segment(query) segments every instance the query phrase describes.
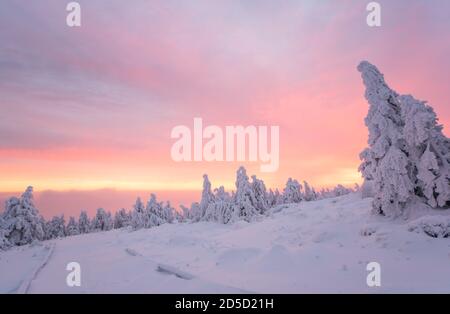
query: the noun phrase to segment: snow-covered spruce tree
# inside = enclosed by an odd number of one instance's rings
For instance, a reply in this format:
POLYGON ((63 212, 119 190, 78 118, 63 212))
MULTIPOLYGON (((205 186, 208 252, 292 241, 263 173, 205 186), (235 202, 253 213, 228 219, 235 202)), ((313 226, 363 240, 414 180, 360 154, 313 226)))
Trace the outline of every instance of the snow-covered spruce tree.
POLYGON ((214 221, 220 223, 226 224, 236 220, 236 215, 235 210, 236 208, 230 195, 225 190, 223 186, 222 186, 217 189, 215 189, 214 194, 214 202, 210 203, 207 209, 203 220, 208 221, 214 221))
POLYGON ((182 205, 180 205, 180 206, 182 210, 181 212, 177 210, 174 211, 174 222, 182 223, 187 221, 186 217, 184 216, 185 210, 186 208, 182 205))
POLYGON ((430 206, 434 208, 450 207, 450 141, 442 132, 443 126, 438 124, 438 120, 433 108, 427 105, 426 102, 417 100, 410 95, 404 95, 399 97, 399 101, 401 104, 401 112, 404 123, 403 134, 408 147, 408 155, 413 165, 410 169, 410 177, 417 178, 414 182, 415 192, 419 197, 423 197, 430 206))
POLYGON ((75 219, 74 217, 70 216, 67 224, 65 233, 67 236, 71 236, 80 234, 78 223, 75 219))
POLYGON ((234 203, 233 204, 233 199, 231 195, 227 192, 225 190, 223 186, 221 186, 215 190, 215 202, 216 212, 220 218, 219 222, 225 224, 233 222, 237 219, 236 207, 234 203))
POLYGON ((2 217, 0 215, 0 251, 8 249, 11 245, 7 237, 7 234, 6 225, 2 217))
POLYGON ((195 221, 203 220, 206 215, 208 207, 211 205, 209 204, 214 204, 214 196, 212 192, 211 185, 207 174, 203 174, 203 187, 201 199, 200 204, 200 212, 197 212, 197 215, 193 217, 195 221))
POLYGON ((88 216, 86 211, 81 211, 78 222, 78 225, 80 233, 81 234, 89 233, 91 231, 90 226, 91 228, 91 223, 88 216))
POLYGON ((305 181, 303 181, 304 183, 304 200, 307 201, 312 201, 316 199, 316 194, 313 188, 305 181))
POLYGON ((259 214, 258 210, 256 208, 257 201, 247 175, 244 167, 240 167, 237 172, 236 185, 236 191, 234 197, 234 201, 236 213, 239 218, 250 222, 253 218, 259 214))
POLYGON ((302 188, 301 184, 296 180, 291 178, 289 178, 283 191, 283 197, 284 203, 299 203, 303 198, 302 191, 301 193, 302 188))
POLYGON ((269 207, 275 206, 276 204, 275 192, 271 189, 269 189, 269 191, 267 193, 267 200, 269 207))
POLYGON ((30 185, 20 198, 12 197, 6 201, 5 210, 2 215, 3 221, 3 230, 4 237, 6 237, 10 245, 25 245, 37 240, 43 240, 45 236, 42 224, 42 218, 33 203, 33 189, 30 185))
POLYGON ((140 197, 138 197, 133 207, 133 209, 131 215, 131 225, 134 230, 136 230, 144 227, 146 222, 146 211, 144 205, 141 200, 140 197))
POLYGON ((131 223, 131 215, 123 208, 117 211, 116 212, 114 218, 114 229, 118 229, 126 227, 130 225, 131 223))
POLYGON ((397 98, 398 94, 387 86, 382 75, 374 65, 364 61, 359 64, 358 69, 361 73, 366 90, 365 97, 369 104, 369 111, 365 121, 369 131, 368 147, 360 154, 362 162, 359 169, 365 180, 373 181, 374 193, 373 208, 376 213, 392 217, 396 217, 402 215, 406 206, 414 201, 413 194, 414 185, 408 174, 411 164, 407 154, 406 144, 402 137, 403 120, 402 122, 400 103, 397 98))
POLYGON ((165 222, 163 218, 164 214, 163 213, 163 207, 162 203, 158 202, 155 194, 151 194, 151 196, 149 200, 145 209, 144 227, 146 228, 150 228, 156 226, 162 225, 165 222))
POLYGON ((192 203, 190 208, 185 206, 181 204, 180 207, 182 211, 180 214, 183 217, 181 218, 183 222, 190 221, 192 220, 192 211, 193 203, 192 203))
POLYGON ((183 211, 183 216, 184 216, 186 220, 188 220, 192 222, 196 222, 199 221, 199 217, 201 217, 201 211, 200 204, 197 202, 193 202, 192 204, 191 202, 191 207, 189 208, 182 206, 181 207, 183 211))
POLYGON ((162 208, 162 220, 167 223, 173 223, 173 222, 175 218, 175 212, 176 210, 171 206, 170 201, 167 201, 165 205, 162 208))
POLYGON ((49 239, 62 238, 66 236, 65 229, 65 222, 64 215, 59 215, 61 216, 55 216, 50 220, 46 223, 46 239, 49 239))
POLYGON ((266 187, 263 181, 259 179, 254 175, 253 174, 252 179, 251 186, 256 199, 256 202, 255 207, 258 211, 259 213, 263 214, 270 208, 268 200, 268 196, 267 194, 266 187))
POLYGON ((339 184, 333 189, 332 193, 333 197, 336 197, 346 195, 353 192, 353 190, 349 188, 347 188, 340 184, 339 184))
POLYGON ((92 232, 107 231, 113 229, 113 221, 112 216, 110 212, 106 212, 103 208, 98 208, 95 216, 92 221, 91 226, 91 228, 92 232))

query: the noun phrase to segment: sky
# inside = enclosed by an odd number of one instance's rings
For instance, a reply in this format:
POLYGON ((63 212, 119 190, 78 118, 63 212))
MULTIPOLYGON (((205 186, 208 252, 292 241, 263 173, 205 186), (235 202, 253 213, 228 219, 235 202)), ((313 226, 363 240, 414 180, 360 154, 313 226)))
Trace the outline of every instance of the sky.
POLYGON ((389 85, 399 93, 410 94, 433 105, 447 136, 450 119, 450 2, 446 0, 421 1, 417 0, 378 1, 381 5, 381 27, 368 27, 366 21, 368 1, 234 0, 157 1, 81 0, 81 27, 67 27, 66 0, 1 0, 0 5, 0 200, 24 190, 29 185, 33 185, 42 206, 50 213, 74 210, 79 207, 101 207, 103 202, 115 210, 113 200, 117 200, 117 208, 131 204, 137 194, 159 193, 178 202, 194 201, 191 192, 201 189, 203 173, 208 173, 213 185, 233 189, 236 169, 243 164, 249 172, 263 179, 268 187, 281 188, 289 177, 307 181, 318 188, 361 182, 358 156, 367 144, 367 130, 363 122, 368 109, 361 79, 356 67, 361 60, 369 60, 383 72, 389 85), (280 166, 275 173, 261 173, 258 162, 174 162, 169 154, 174 141, 170 137, 172 128, 179 125, 193 126, 193 117, 202 117, 204 125, 280 126, 280 166))

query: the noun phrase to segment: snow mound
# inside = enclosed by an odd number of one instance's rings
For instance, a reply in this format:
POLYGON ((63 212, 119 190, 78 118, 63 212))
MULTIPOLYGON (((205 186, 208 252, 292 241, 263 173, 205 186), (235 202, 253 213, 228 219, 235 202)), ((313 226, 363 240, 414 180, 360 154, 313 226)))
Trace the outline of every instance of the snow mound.
POLYGON ((446 238, 450 237, 450 216, 435 215, 431 216, 425 216, 413 221, 408 224, 408 230, 412 232, 423 233, 431 237, 436 238, 446 238))

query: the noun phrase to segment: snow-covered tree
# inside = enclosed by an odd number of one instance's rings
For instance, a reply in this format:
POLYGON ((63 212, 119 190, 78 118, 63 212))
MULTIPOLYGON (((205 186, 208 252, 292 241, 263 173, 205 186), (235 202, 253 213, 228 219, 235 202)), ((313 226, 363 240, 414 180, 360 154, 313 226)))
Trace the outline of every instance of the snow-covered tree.
POLYGON ((336 197, 346 195, 350 193, 354 192, 351 188, 347 188, 340 184, 339 184, 333 189, 332 193, 333 197, 336 197))
POLYGON ((89 233, 91 230, 91 223, 88 216, 86 211, 81 211, 78 222, 78 227, 81 235, 82 234, 89 233))
POLYGON ((237 219, 236 207, 231 196, 225 190, 223 186, 222 186, 217 189, 215 189, 214 194, 214 202, 210 203, 205 213, 204 220, 209 221, 214 221, 220 223, 226 224, 233 221, 237 219))
POLYGON ((49 239, 62 238, 66 236, 65 229, 65 222, 64 215, 59 215, 61 216, 54 216, 51 220, 46 223, 46 239, 49 239))
POLYGON ((6 224, 1 216, 0 217, 0 251, 8 249, 11 245, 8 239, 7 235, 6 224))
POLYGON ((254 175, 253 174, 252 179, 251 185, 256 201, 255 208, 257 209, 259 213, 264 214, 270 207, 269 205, 267 192, 266 187, 263 181, 259 179, 254 175))
POLYGON ((163 207, 162 203, 158 202, 155 194, 151 194, 151 196, 149 200, 145 209, 144 223, 144 227, 146 228, 150 228, 152 227, 161 225, 166 222, 164 219, 163 207))
POLYGON ((369 111, 365 123, 369 130, 368 147, 361 154, 362 163, 359 168, 365 180, 373 181, 374 193, 373 207, 375 212, 388 216, 396 217, 402 214, 406 206, 412 202, 414 185, 407 170, 411 167, 407 154, 407 149, 402 136, 402 129, 404 124, 402 120, 400 104, 397 93, 389 88, 385 82, 384 77, 374 65, 364 61, 359 64, 358 69, 361 73, 366 90, 365 96, 369 104, 369 111))
POLYGON ((20 198, 14 197, 9 198, 6 202, 5 210, 2 215, 3 223, 3 237, 6 237, 10 245, 24 245, 32 242, 36 240, 43 240, 45 236, 42 224, 42 218, 33 203, 33 189, 30 185, 20 198))
POLYGON ((316 199, 316 194, 313 188, 305 181, 303 181, 304 183, 304 197, 305 201, 312 201, 316 199))
POLYGON ((202 220, 206 214, 209 205, 214 203, 214 196, 212 192, 211 185, 207 174, 203 174, 203 187, 201 199, 200 204, 200 215, 196 217, 194 217, 195 219, 202 220))
POLYGON ((185 214, 184 216, 185 210, 181 204, 180 207, 182 208, 182 212, 181 212, 177 210, 174 211, 174 222, 182 223, 187 221, 185 214))
POLYGON ((138 197, 133 207, 133 210, 131 216, 131 225, 134 230, 136 230, 145 227, 146 221, 146 211, 144 205, 139 197, 138 197))
POLYGON ((114 220, 114 229, 118 229, 126 227, 130 225, 131 223, 131 214, 130 214, 123 208, 122 208, 115 213, 114 220))
POLYGON ((113 229, 113 221, 112 216, 110 212, 106 212, 103 208, 98 208, 95 216, 92 221, 91 226, 91 230, 94 232, 103 231, 107 231, 113 229))
POLYGON ((450 207, 450 141, 442 132, 443 126, 438 124, 438 120, 433 108, 427 105, 426 102, 417 100, 409 94, 398 97, 401 104, 401 112, 404 123, 403 135, 408 147, 408 155, 413 165, 410 169, 409 175, 413 178, 416 195, 420 197, 424 197, 429 205, 434 208, 439 207, 450 207))
POLYGON ((192 209, 193 205, 192 203, 190 208, 185 206, 181 204, 180 207, 182 212, 179 214, 183 217, 182 220, 184 222, 193 220, 192 219, 192 209))
POLYGON ((296 180, 291 178, 289 178, 283 191, 283 195, 284 203, 299 203, 302 199, 303 197, 301 192, 302 188, 301 184, 296 180))
POLYGON ((71 236, 80 234, 78 223, 75 219, 74 217, 70 216, 67 224, 65 233, 67 236, 71 236))
POLYGON ((254 193, 250 183, 244 167, 240 167, 237 172, 236 185, 236 189, 234 201, 236 208, 236 212, 238 217, 243 219, 249 221, 253 219, 253 217, 257 216, 259 212, 256 208, 257 200, 254 193))
POLYGON ((171 206, 170 201, 167 201, 165 205, 162 208, 162 217, 161 217, 163 221, 169 223, 173 223, 173 222, 175 218, 175 214, 176 210, 171 206))

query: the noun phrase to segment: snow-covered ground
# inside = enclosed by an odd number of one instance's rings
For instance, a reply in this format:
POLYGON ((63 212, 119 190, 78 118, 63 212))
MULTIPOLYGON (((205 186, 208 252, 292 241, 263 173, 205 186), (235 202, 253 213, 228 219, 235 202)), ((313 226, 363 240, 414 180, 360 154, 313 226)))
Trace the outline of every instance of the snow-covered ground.
POLYGON ((408 231, 409 223, 398 221, 394 222, 370 215, 370 199, 361 199, 360 194, 354 193, 342 197, 284 206, 270 216, 252 223, 240 222, 230 225, 203 222, 199 223, 169 224, 154 228, 135 231, 119 230, 68 237, 60 240, 46 241, 39 245, 19 247, 0 253, 0 293, 28 292, 33 293, 238 293, 242 292, 271 293, 329 293, 333 292, 372 293, 412 293, 421 292, 430 293, 441 292, 450 293, 450 238, 435 239, 424 234, 408 231), (68 287, 66 283, 66 264, 77 261, 81 267, 81 287, 68 287), (366 283, 367 272, 366 265, 370 262, 378 262, 381 266, 381 287, 368 287, 366 283))

